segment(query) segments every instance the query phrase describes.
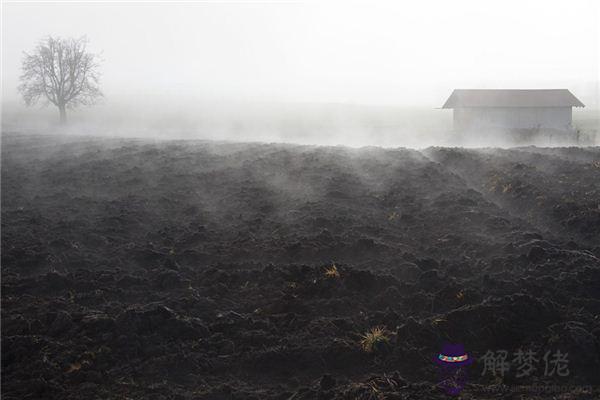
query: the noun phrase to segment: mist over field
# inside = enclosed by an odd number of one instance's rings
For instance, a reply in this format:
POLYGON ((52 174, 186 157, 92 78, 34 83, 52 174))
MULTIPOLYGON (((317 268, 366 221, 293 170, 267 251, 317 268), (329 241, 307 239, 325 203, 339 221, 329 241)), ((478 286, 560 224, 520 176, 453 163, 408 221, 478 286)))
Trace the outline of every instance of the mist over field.
POLYGON ((124 105, 119 109, 99 107, 74 114, 66 128, 53 122, 56 118, 54 110, 35 113, 25 110, 11 114, 7 111, 3 122, 5 131, 49 132, 104 136, 138 137, 164 139, 204 139, 238 141, 285 142, 308 144, 360 146, 372 145, 389 146, 421 147, 437 143, 444 144, 451 143, 452 112, 429 109, 342 104, 264 103, 199 103, 194 107, 187 104, 180 107, 174 105, 133 109, 124 105))
MULTIPOLYGON (((129 137, 163 139, 182 139, 279 142, 325 145, 341 145, 353 147, 372 146, 420 148, 431 146, 496 146, 507 147, 527 144, 527 142, 510 141, 500 135, 496 137, 476 138, 463 137, 452 130, 452 111, 436 108, 324 103, 252 103, 212 102, 200 101, 181 104, 155 105, 143 104, 143 100, 135 103, 101 104, 90 109, 85 109, 72 113, 68 126, 60 126, 56 120, 56 111, 52 109, 40 109, 28 110, 17 104, 8 104, 3 108, 2 131, 70 134, 75 135, 107 137, 129 137)), ((574 111, 573 126, 582 132, 585 139, 581 145, 600 145, 600 111, 587 109, 574 111)), ((539 144, 554 146, 574 143, 557 139, 539 144)))

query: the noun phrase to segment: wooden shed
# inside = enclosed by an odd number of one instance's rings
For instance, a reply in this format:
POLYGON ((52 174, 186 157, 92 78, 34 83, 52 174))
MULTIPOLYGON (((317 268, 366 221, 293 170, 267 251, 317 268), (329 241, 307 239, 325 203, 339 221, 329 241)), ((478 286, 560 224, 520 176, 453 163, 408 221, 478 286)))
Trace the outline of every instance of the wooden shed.
POLYGON ((572 131, 572 107, 584 107, 584 104, 580 101, 567 89, 545 89, 541 90, 503 89, 455 89, 442 108, 453 109, 454 130, 458 132, 466 132, 488 130, 496 131, 501 130, 516 131, 533 130, 572 131))

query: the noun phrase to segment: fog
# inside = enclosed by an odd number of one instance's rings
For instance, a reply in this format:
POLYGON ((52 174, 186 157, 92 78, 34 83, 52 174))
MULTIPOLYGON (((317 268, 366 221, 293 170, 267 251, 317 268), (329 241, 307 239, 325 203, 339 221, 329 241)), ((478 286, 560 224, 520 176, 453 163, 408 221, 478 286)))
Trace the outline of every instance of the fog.
POLYGON ((406 3, 347 3, 341 4, 248 2, 238 3, 143 3, 2 3, 2 130, 66 131, 78 134, 273 141, 325 144, 403 146, 452 145, 452 111, 439 109, 454 88, 569 88, 586 106, 586 110, 574 110, 574 122, 595 133, 598 129, 600 50, 599 28, 600 8, 595 1, 546 2, 542 1, 446 2, 421 1, 406 3), (101 85, 104 96, 96 106, 69 111, 70 126, 57 128, 57 110, 51 107, 25 107, 17 91, 23 51, 31 51, 40 39, 48 35, 67 37, 88 36, 90 50, 102 54, 101 85))
POLYGON ((339 399, 461 398, 465 399, 532 398, 541 400, 597 398, 600 385, 600 37, 600 0, 427 0, 355 1, 217 0, 211 1, 111 0, 0 0, 1 32, 0 236, 1 394, 2 399, 339 399), (52 105, 25 106, 44 96, 52 105))

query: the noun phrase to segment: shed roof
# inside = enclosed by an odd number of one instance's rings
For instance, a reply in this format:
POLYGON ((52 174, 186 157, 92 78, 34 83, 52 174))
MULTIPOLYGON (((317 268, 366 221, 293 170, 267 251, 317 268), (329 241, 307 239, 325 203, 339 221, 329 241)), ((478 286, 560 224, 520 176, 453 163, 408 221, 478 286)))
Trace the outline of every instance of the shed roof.
POLYGON ((442 108, 498 107, 584 107, 584 104, 580 101, 567 89, 536 89, 532 90, 512 89, 455 89, 451 95, 445 103, 442 108))

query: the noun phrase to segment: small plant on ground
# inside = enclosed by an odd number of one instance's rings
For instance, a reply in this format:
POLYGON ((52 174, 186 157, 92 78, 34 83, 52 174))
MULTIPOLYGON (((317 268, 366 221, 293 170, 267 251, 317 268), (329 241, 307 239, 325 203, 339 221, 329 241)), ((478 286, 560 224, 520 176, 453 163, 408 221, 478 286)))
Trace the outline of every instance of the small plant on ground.
POLYGON ((381 350, 387 346, 390 342, 389 332, 384 328, 386 327, 378 326, 372 328, 366 333, 362 335, 360 343, 362 350, 368 353, 376 352, 381 350))
POLYGON ((325 273, 325 277, 328 278, 340 278, 340 274, 335 264, 334 264, 329 267, 326 268, 325 273))

